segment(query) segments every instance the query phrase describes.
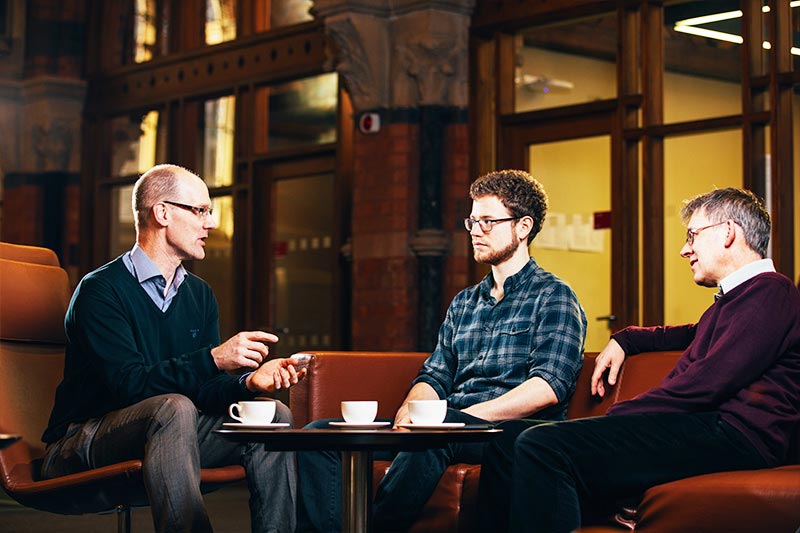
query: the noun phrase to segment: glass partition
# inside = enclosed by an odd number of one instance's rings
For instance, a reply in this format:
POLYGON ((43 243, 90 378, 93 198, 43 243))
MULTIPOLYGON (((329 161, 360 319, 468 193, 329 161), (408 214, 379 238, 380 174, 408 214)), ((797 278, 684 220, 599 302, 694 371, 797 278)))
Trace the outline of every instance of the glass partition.
POLYGON ((515 87, 515 112, 521 112, 588 102, 616 97, 616 15, 611 13, 602 16, 546 26, 537 26, 521 31, 517 36, 515 87))
POLYGON ((742 187, 742 131, 735 130, 671 137, 664 140, 665 177, 664 184, 664 323, 669 324, 695 323, 712 301, 715 290, 694 284, 688 261, 678 255, 686 240, 686 228, 683 224, 680 215, 684 200, 717 188, 742 187))
POLYGON ((741 31, 742 11, 738 9, 738 2, 726 2, 703 0, 664 6, 664 49, 665 61, 664 84, 664 121, 670 123, 741 114, 741 31))
POLYGON ((230 41, 236 38, 236 0, 206 0, 206 7, 205 34, 205 42, 209 45, 230 41))
POLYGON ((255 95, 255 103, 257 118, 255 122, 255 151, 259 153, 326 143, 336 142, 336 119, 338 96, 338 76, 334 72, 281 84, 258 88, 255 95))
POLYGON ((202 136, 203 142, 201 176, 211 188, 231 185, 233 181, 234 136, 235 118, 235 96, 226 96, 220 98, 206 101, 204 105, 204 116, 202 136))
POLYGON ((215 220, 217 224, 217 229, 211 231, 206 242, 206 258, 200 261, 194 261, 191 266, 192 271, 211 285, 218 302, 219 310, 220 334, 223 341, 235 334, 236 314, 236 300, 234 295, 236 270, 234 264, 233 250, 234 220, 233 200, 231 196, 212 197, 215 220))
POLYGON ((112 155, 111 174, 116 177, 123 176, 130 176, 142 173, 151 167, 163 157, 166 139, 163 129, 163 125, 160 124, 158 111, 151 111, 141 115, 132 114, 115 118, 111 120, 112 138, 112 155))

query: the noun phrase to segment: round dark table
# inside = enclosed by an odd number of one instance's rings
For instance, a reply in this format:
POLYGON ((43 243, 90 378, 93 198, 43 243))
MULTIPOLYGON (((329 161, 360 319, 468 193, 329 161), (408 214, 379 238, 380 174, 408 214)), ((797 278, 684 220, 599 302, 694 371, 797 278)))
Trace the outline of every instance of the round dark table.
POLYGON ((377 429, 368 430, 334 429, 260 430, 250 429, 222 429, 214 431, 228 439, 243 442, 262 442, 268 449, 287 451, 311 451, 330 450, 342 452, 342 512, 343 516, 342 531, 366 532, 371 530, 371 513, 373 452, 379 450, 415 451, 441 447, 456 442, 485 442, 495 437, 503 431, 495 429, 463 429, 433 430, 377 429))

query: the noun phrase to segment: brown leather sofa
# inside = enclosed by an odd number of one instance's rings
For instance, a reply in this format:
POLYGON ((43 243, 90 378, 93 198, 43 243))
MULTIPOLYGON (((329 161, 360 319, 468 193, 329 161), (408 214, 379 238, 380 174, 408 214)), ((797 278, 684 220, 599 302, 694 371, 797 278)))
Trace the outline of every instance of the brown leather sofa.
MULTIPOLYGON (((607 533, 631 530, 646 532, 778 532, 795 533, 800 523, 800 426, 795 432, 790 465, 767 470, 731 472, 700 476, 652 487, 635 507, 627 508, 605 524, 585 525, 581 533, 607 533)), ((379 417, 392 418, 428 353, 352 352, 305 352, 313 355, 308 378, 290 390, 290 403, 296 428, 313 420, 340 416, 339 401, 364 399, 379 400, 379 417)), ((601 400, 591 397, 589 385, 596 353, 586 354, 584 365, 568 413, 570 419, 602 415, 612 403, 632 397, 657 384, 672 367, 680 354, 676 352, 656 352, 629 357, 621 372, 617 385, 601 400)), ((480 466, 459 464, 449 467, 412 530, 416 532, 474 532, 475 508, 480 466)), ((373 475, 373 489, 387 470, 389 463, 376 460, 373 475)))

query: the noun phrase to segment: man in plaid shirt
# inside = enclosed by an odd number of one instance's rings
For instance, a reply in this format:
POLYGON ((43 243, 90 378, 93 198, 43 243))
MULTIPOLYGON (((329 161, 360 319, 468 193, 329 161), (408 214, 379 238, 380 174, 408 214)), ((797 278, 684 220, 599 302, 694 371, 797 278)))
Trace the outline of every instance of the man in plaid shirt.
MULTIPOLYGON (((563 420, 582 364, 586 325, 585 313, 571 288, 551 273, 542 269, 529 255, 528 246, 542 226, 549 200, 540 183, 527 173, 516 169, 490 173, 473 182, 469 192, 473 202, 471 215, 463 221, 471 236, 475 261, 491 265, 491 272, 478 284, 461 291, 451 303, 439 332, 437 347, 424 364, 394 419, 395 425, 409 424, 408 402, 414 400, 446 399, 449 405, 445 422, 488 423, 537 415, 536 419, 563 420)), ((410 526, 434 490, 447 466, 454 463, 480 463, 483 443, 455 443, 441 449, 398 453, 376 493, 374 518, 378 529, 403 529, 410 526)), ((337 454, 325 452, 298 453, 300 481, 299 530, 341 531, 341 509, 337 454)))

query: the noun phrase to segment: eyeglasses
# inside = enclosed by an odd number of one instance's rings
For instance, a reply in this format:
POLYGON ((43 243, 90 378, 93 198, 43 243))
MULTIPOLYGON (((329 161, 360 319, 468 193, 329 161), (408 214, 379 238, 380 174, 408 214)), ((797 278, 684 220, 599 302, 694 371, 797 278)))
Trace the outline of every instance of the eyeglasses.
POLYGON ((490 233, 495 224, 519 219, 523 217, 507 217, 509 218, 493 219, 482 219, 464 218, 464 225, 467 231, 471 232, 476 222, 484 233, 490 233))
POLYGON ((163 203, 169 204, 194 213, 198 218, 204 218, 213 214, 213 207, 204 207, 192 206, 185 204, 164 200, 163 203))
POLYGON ((706 229, 724 224, 728 221, 726 220, 721 222, 709 225, 695 229, 687 229, 686 243, 691 246, 692 246, 695 238, 700 232, 706 229))

